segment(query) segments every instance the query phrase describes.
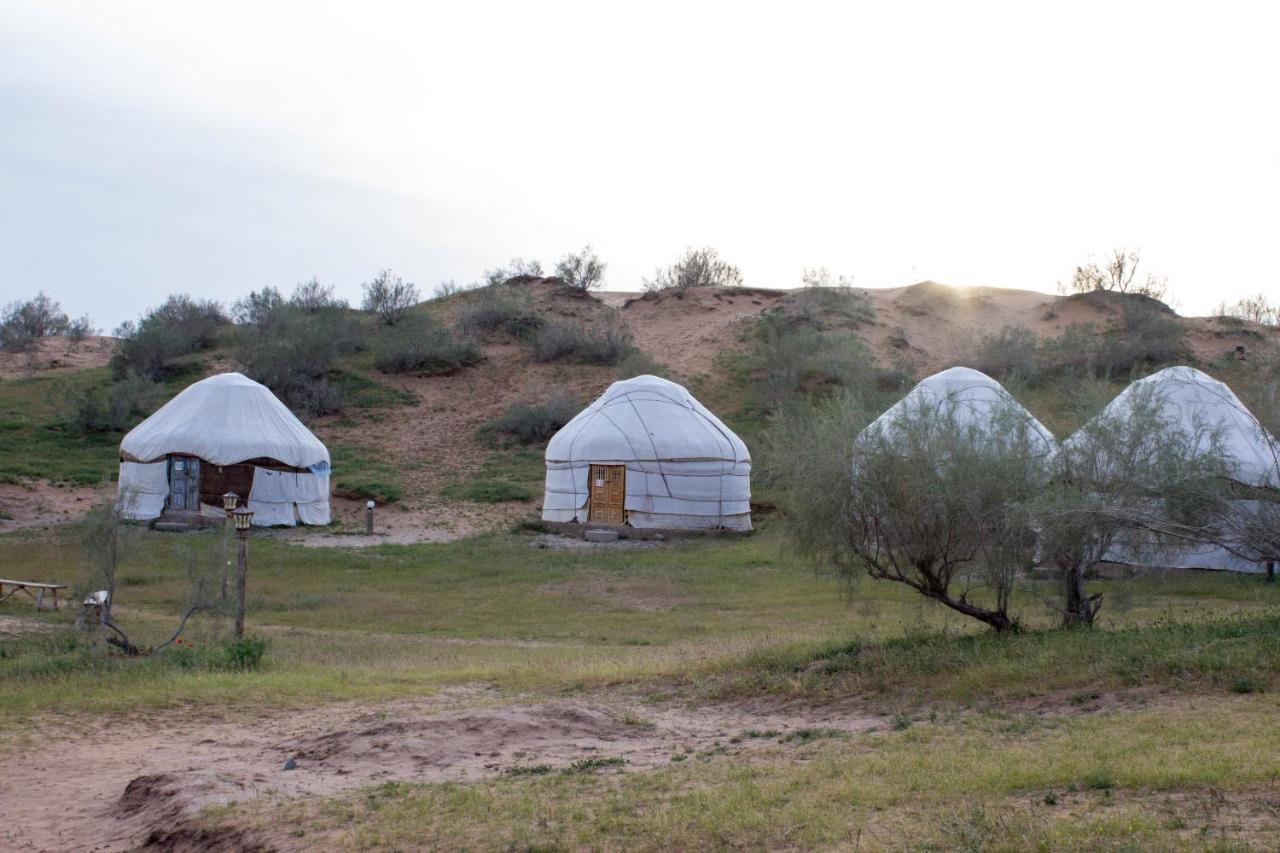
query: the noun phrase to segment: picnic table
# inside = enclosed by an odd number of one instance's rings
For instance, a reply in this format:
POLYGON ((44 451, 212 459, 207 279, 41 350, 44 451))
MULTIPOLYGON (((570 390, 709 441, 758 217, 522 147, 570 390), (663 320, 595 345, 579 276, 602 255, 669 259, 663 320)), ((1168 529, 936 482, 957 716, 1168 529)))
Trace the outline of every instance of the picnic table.
POLYGON ((22 581, 0 578, 0 604, 20 592, 24 592, 35 601, 37 611, 44 609, 44 600, 46 593, 51 592, 53 601, 52 606, 54 610, 58 610, 58 591, 68 589, 68 584, 34 582, 30 581, 22 581), (12 587, 7 592, 5 587, 12 587))

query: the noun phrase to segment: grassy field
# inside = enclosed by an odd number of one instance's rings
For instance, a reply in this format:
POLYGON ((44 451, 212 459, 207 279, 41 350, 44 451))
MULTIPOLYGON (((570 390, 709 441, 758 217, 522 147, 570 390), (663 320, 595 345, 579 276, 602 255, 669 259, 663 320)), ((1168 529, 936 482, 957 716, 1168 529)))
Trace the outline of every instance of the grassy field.
MULTIPOLYGON (((436 784, 389 784, 331 797, 219 807, 202 817, 212 825, 288 828, 295 843, 355 849, 405 849, 433 837, 461 847, 540 849, 606 848, 1127 849, 1269 848, 1280 836, 1280 734, 1275 690, 1280 672, 1280 587, 1246 576, 1181 572, 1093 582, 1107 600, 1101 631, 1053 630, 1049 581, 1028 582, 1015 606, 1030 630, 1015 636, 992 635, 897 586, 864 580, 852 586, 790 558, 768 529, 752 537, 625 549, 552 548, 538 535, 495 535, 448 543, 349 549, 308 548, 267 532, 251 540, 249 631, 269 642, 262 666, 247 672, 218 664, 229 622, 221 615, 193 619, 183 652, 132 660, 108 653, 99 642, 55 628, 71 615, 40 615, 56 629, 0 641, 0 743, 18 744, 29 722, 101 720, 179 708, 188 715, 234 715, 358 698, 363 707, 459 685, 487 684, 499 696, 561 699, 621 689, 641 702, 699 704, 764 700, 813 706, 852 701, 892 721, 878 730, 835 737, 766 738, 755 749, 736 753, 720 743, 654 770, 608 767, 436 784)), ((220 559, 220 535, 142 533, 125 563, 116 616, 145 645, 170 633, 187 597, 183 551, 220 559)), ((67 527, 0 535, 4 555, 26 576, 81 584, 84 576, 77 530, 67 527)), ((32 618, 30 605, 0 604, 0 616, 32 618)))
POLYGON ((1160 708, 1068 718, 994 713, 938 715, 859 736, 772 745, 744 757, 708 750, 653 772, 562 772, 505 778, 486 784, 382 785, 352 796, 292 803, 282 808, 234 807, 211 814, 212 822, 267 827, 284 822, 303 843, 350 849, 399 850, 444 843, 451 847, 497 849, 838 849, 1005 850, 1266 849, 1280 837, 1280 794, 1276 790, 1280 733, 1274 724, 1280 701, 1267 697, 1211 698, 1191 708, 1160 708))

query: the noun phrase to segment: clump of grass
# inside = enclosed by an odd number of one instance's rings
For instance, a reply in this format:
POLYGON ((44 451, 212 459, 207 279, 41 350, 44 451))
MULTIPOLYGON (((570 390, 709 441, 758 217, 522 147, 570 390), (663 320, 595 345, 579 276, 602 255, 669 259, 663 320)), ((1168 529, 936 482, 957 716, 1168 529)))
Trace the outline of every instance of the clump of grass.
POLYGON ((536 764, 538 765, 518 766, 509 768, 507 774, 511 776, 537 776, 546 775, 552 772, 552 767, 547 764, 536 764))
POLYGON ((594 757, 573 762, 564 772, 569 773, 580 773, 591 772, 598 769, 613 767, 620 767, 626 764, 624 757, 594 757))
POLYGON ((1086 774, 1082 780, 1083 787, 1088 790, 1112 790, 1116 785, 1116 781, 1113 774, 1109 769, 1103 768, 1099 768, 1086 774))
POLYGON ((372 499, 382 505, 403 499, 403 488, 398 479, 398 472, 387 460, 386 456, 374 448, 359 445, 343 444, 330 444, 333 463, 333 479, 335 492, 338 496, 362 500, 372 499))
POLYGON ((845 737, 846 733, 840 730, 831 728, 806 728, 795 729, 780 739, 782 743, 798 743, 802 744, 824 739, 841 738, 845 737))
POLYGON ((442 496, 454 500, 464 500, 482 503, 496 503, 532 500, 533 492, 528 486, 500 479, 474 479, 464 483, 451 485, 442 490, 442 496))

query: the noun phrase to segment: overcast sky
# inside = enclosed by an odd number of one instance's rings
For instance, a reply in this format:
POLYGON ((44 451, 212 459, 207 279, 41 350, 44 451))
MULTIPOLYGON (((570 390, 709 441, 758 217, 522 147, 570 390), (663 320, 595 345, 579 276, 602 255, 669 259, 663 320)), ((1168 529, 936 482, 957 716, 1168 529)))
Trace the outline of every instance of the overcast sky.
POLYGON ((1166 276, 1183 313, 1205 313, 1221 301, 1261 291, 1280 297, 1275 251, 1280 233, 1280 30, 1274 5, 1046 4, 449 3, 445 4, 0 1, 0 286, 4 302, 42 290, 109 329, 175 291, 226 299, 269 284, 287 289, 314 274, 354 300, 361 282, 387 266, 430 292, 441 279, 470 280, 515 255, 550 262, 589 241, 609 263, 608 288, 629 291, 688 246, 715 245, 755 286, 795 286, 805 267, 825 266, 866 286, 896 286, 923 279, 1051 290, 1083 259, 1119 245, 1141 249, 1145 266, 1166 276))

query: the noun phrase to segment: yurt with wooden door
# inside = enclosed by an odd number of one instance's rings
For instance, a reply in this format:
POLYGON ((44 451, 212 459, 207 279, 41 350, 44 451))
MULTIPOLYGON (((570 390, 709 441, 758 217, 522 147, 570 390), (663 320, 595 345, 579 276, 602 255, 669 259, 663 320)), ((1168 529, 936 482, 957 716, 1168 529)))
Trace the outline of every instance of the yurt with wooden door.
POLYGON ((224 518, 222 495, 234 491, 254 513, 253 525, 329 524, 330 455, 326 447, 269 389, 239 373, 225 373, 196 382, 176 396, 125 436, 120 447, 119 489, 128 517, 139 520, 163 518, 193 521, 202 516, 224 518))
POLYGON ((546 484, 542 516, 544 521, 673 530, 750 530, 750 456, 743 441, 680 385, 649 374, 616 383, 561 429, 550 441, 546 453, 546 484))

